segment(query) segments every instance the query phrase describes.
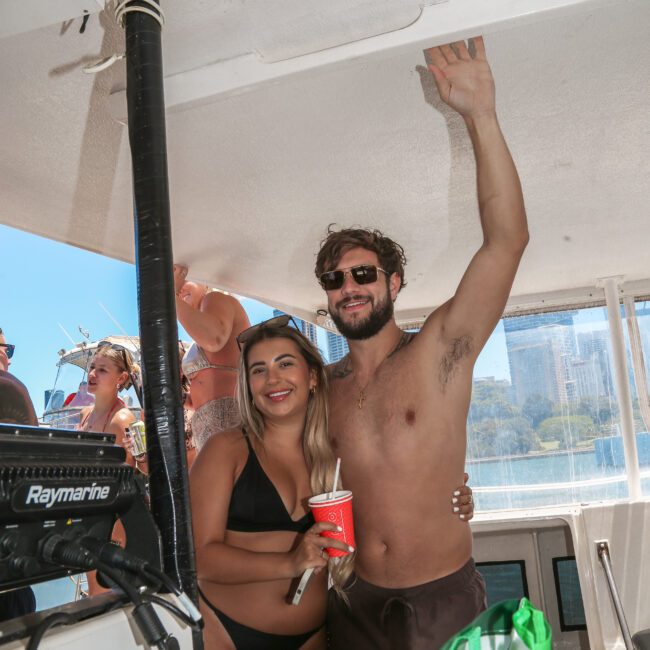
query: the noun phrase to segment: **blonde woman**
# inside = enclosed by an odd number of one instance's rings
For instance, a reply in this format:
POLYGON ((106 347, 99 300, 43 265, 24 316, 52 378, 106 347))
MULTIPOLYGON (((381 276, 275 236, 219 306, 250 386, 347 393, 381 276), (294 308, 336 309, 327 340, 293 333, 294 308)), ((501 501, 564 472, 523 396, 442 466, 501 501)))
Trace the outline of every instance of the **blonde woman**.
MULTIPOLYGON (((119 396, 120 392, 129 388, 137 378, 140 369, 134 362, 130 352, 123 346, 102 340, 98 345, 89 367, 88 376, 88 392, 96 398, 94 404, 82 410, 79 430, 111 434, 115 436, 115 443, 127 449, 126 463, 137 467, 137 462, 130 452, 130 448, 125 438, 127 428, 137 419, 119 396)), ((95 572, 87 573, 89 594, 94 595, 105 591, 96 581, 95 572)), ((121 524, 118 521, 113 531, 113 539, 124 546, 125 534, 121 524)))
MULTIPOLYGON (((87 392, 95 397, 94 404, 82 410, 81 415, 80 430, 112 434, 116 436, 116 444, 124 446, 125 431, 136 418, 119 396, 120 392, 129 388, 139 372, 139 367, 135 363, 130 352, 123 346, 102 340, 98 345, 89 367, 87 392)), ((129 464, 134 465, 134 461, 130 453, 126 458, 129 464)))
POLYGON ((327 376, 321 357, 311 342, 288 323, 290 318, 281 316, 246 330, 238 337, 242 350, 237 396, 241 412, 242 427, 210 438, 198 456, 190 475, 192 512, 201 607, 206 623, 204 634, 206 647, 211 650, 320 649, 326 646, 324 627, 327 602, 327 576, 339 590, 351 572, 352 555, 337 563, 326 558, 325 546, 348 550, 342 542, 326 539, 319 533, 335 528, 329 524, 315 524, 307 507, 307 498, 330 489, 336 464, 327 434, 327 376), (309 568, 316 568, 315 575, 297 607, 286 601, 293 581, 309 568))

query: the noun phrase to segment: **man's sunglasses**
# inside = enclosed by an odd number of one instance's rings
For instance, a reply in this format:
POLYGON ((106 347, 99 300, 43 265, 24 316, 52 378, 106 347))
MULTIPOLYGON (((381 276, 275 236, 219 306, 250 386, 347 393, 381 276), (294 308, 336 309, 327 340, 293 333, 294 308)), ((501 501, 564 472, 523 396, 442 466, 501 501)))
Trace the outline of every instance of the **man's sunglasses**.
POLYGON ((262 329, 279 329, 288 326, 291 322, 295 329, 299 329, 293 318, 290 315, 284 314, 272 318, 255 325, 241 332, 236 339, 240 352, 243 346, 259 331, 262 329))
POLYGON ((363 264, 352 267, 348 269, 341 269, 326 272, 320 275, 319 280, 322 287, 327 291, 339 289, 343 286, 346 275, 351 275, 355 282, 360 285, 369 284, 375 282, 378 276, 378 270, 387 275, 390 275, 383 269, 374 265, 363 264))
POLYGON ((15 349, 15 344, 0 343, 0 347, 4 347, 5 349, 6 355, 8 359, 12 359, 15 349))

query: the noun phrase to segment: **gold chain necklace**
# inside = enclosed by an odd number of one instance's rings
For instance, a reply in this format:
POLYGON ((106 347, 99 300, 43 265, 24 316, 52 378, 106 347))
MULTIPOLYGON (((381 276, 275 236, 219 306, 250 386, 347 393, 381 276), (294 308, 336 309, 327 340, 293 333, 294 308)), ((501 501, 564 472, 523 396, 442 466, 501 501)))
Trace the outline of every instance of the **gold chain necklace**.
MULTIPOLYGON (((353 372, 353 381, 359 389, 359 392, 357 400, 357 405, 358 409, 362 409, 366 398, 365 392, 369 385, 372 379, 372 375, 363 387, 359 384, 353 372)), ((410 335, 406 332, 402 332, 396 345, 384 358, 377 368, 382 365, 384 361, 398 351, 410 339, 410 335)))

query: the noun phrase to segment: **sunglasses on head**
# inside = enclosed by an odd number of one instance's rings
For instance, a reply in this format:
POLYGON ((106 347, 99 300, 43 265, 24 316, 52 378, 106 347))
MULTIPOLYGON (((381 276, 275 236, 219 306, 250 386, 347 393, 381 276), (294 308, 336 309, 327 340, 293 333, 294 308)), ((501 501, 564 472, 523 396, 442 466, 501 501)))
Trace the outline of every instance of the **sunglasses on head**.
POLYGON ((252 338, 252 336, 262 329, 279 329, 288 326, 290 322, 297 331, 299 329, 295 321, 290 315, 285 314, 283 315, 277 316, 255 325, 241 332, 236 339, 240 352, 244 344, 252 338))
POLYGON ((128 369, 129 365, 127 355, 127 348, 119 344, 113 343, 109 341, 102 341, 97 344, 97 350, 99 350, 107 347, 121 353, 122 355, 125 367, 128 369))
POLYGON ((327 291, 339 289, 344 285, 345 277, 349 274, 357 284, 361 285, 373 283, 377 280, 378 275, 378 271, 380 271, 388 276, 388 272, 378 266, 366 264, 362 264, 346 269, 340 269, 326 272, 320 275, 319 280, 322 287, 327 291))
POLYGON ((0 343, 0 347, 4 347, 5 349, 6 355, 8 359, 12 359, 15 349, 15 344, 0 343))

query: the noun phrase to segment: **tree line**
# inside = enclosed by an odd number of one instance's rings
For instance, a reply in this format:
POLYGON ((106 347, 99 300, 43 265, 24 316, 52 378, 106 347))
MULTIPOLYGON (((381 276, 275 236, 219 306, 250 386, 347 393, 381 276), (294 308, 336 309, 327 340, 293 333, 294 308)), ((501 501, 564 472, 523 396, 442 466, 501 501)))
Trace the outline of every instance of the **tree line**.
POLYGON ((522 406, 515 405, 510 395, 511 387, 508 382, 488 379, 482 379, 474 382, 472 399, 468 419, 468 451, 470 457, 479 458, 519 455, 546 451, 590 448, 596 438, 615 435, 618 409, 614 398, 599 398, 583 399, 575 403, 558 404, 541 395, 530 395, 522 406))

